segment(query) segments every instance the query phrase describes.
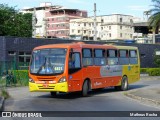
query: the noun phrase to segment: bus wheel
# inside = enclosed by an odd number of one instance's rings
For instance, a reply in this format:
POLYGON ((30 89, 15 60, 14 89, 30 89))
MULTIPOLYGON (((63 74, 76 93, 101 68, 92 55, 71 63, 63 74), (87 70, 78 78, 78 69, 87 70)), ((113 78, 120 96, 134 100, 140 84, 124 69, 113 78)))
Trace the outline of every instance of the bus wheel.
POLYGON ((121 90, 124 91, 128 89, 128 80, 127 76, 123 76, 121 83, 121 90))
POLYGON ((56 92, 50 92, 51 96, 55 97, 57 94, 56 92))
POLYGON ((128 89, 128 80, 127 76, 123 76, 121 83, 121 85, 119 86, 115 86, 115 88, 114 86, 115 90, 120 91, 124 91, 128 89))
POLYGON ((83 85, 82 92, 82 96, 84 96, 84 97, 88 95, 89 87, 88 80, 85 80, 84 84, 83 85))

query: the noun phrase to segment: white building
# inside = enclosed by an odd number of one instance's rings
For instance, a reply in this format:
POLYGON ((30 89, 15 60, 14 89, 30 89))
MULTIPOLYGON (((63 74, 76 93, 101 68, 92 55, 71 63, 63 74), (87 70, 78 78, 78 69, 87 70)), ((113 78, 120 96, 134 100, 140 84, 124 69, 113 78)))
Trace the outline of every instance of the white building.
POLYGON ((30 8, 26 8, 21 10, 22 13, 33 13, 34 18, 33 16, 32 20, 33 34, 32 36, 35 37, 47 37, 47 22, 46 11, 47 13, 48 9, 52 8, 55 9, 63 7, 61 6, 57 6, 59 5, 53 6, 52 3, 48 2, 44 2, 46 3, 40 3, 40 6, 38 7, 30 8))
MULTIPOLYGON (((133 39, 134 28, 133 27, 133 16, 120 14, 113 14, 111 15, 102 16, 98 16, 96 17, 97 33, 97 39, 100 40, 129 40, 133 39)), ((93 40, 94 34, 94 22, 93 17, 88 17, 90 18, 74 19, 70 20, 70 37, 74 39, 80 39, 93 40)))

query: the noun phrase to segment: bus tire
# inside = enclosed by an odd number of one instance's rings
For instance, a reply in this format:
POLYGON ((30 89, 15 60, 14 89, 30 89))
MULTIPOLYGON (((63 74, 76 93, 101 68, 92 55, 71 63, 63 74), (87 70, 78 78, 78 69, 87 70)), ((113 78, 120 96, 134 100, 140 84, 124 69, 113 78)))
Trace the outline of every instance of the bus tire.
POLYGON ((128 80, 127 76, 123 76, 121 83, 121 90, 124 91, 128 90, 128 80))
POLYGON ((128 80, 127 76, 123 76, 122 80, 121 81, 121 85, 119 86, 115 86, 115 88, 114 86, 115 90, 119 91, 123 91, 128 90, 128 80))
POLYGON ((51 96, 54 97, 58 94, 55 92, 50 92, 51 96))
POLYGON ((89 88, 89 84, 88 80, 85 80, 84 85, 83 83, 82 94, 83 98, 84 97, 88 96, 89 88))

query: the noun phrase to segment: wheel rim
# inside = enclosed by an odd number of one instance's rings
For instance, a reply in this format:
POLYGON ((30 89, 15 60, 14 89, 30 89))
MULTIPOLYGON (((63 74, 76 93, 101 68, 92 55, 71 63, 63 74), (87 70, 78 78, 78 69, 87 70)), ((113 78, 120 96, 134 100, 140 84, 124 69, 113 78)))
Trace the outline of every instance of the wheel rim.
POLYGON ((126 76, 123 80, 122 85, 123 83, 123 89, 126 90, 128 85, 126 76))

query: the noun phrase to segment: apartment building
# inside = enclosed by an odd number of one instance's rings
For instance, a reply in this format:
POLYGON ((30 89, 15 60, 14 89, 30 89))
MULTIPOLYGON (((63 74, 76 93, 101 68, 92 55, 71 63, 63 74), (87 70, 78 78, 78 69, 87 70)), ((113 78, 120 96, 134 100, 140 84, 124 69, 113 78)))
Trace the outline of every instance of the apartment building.
MULTIPOLYGON (((133 39, 134 28, 133 27, 133 16, 120 14, 110 14, 112 15, 98 16, 96 17, 97 33, 97 39, 100 40, 129 40, 133 39)), ((74 39, 92 40, 93 40, 94 36, 94 18, 92 17, 87 17, 89 18, 76 19, 70 20, 70 37, 74 39)))
POLYGON ((42 3, 41 2, 40 7, 31 8, 23 9, 22 11, 23 13, 27 13, 28 12, 33 13, 33 18, 35 15, 35 20, 34 17, 32 22, 33 24, 33 37, 37 37, 56 38, 69 38, 69 28, 70 30, 69 22, 71 19, 82 18, 87 17, 87 11, 80 10, 76 9, 69 9, 65 8, 62 6, 57 5, 53 5, 50 3, 42 3))

